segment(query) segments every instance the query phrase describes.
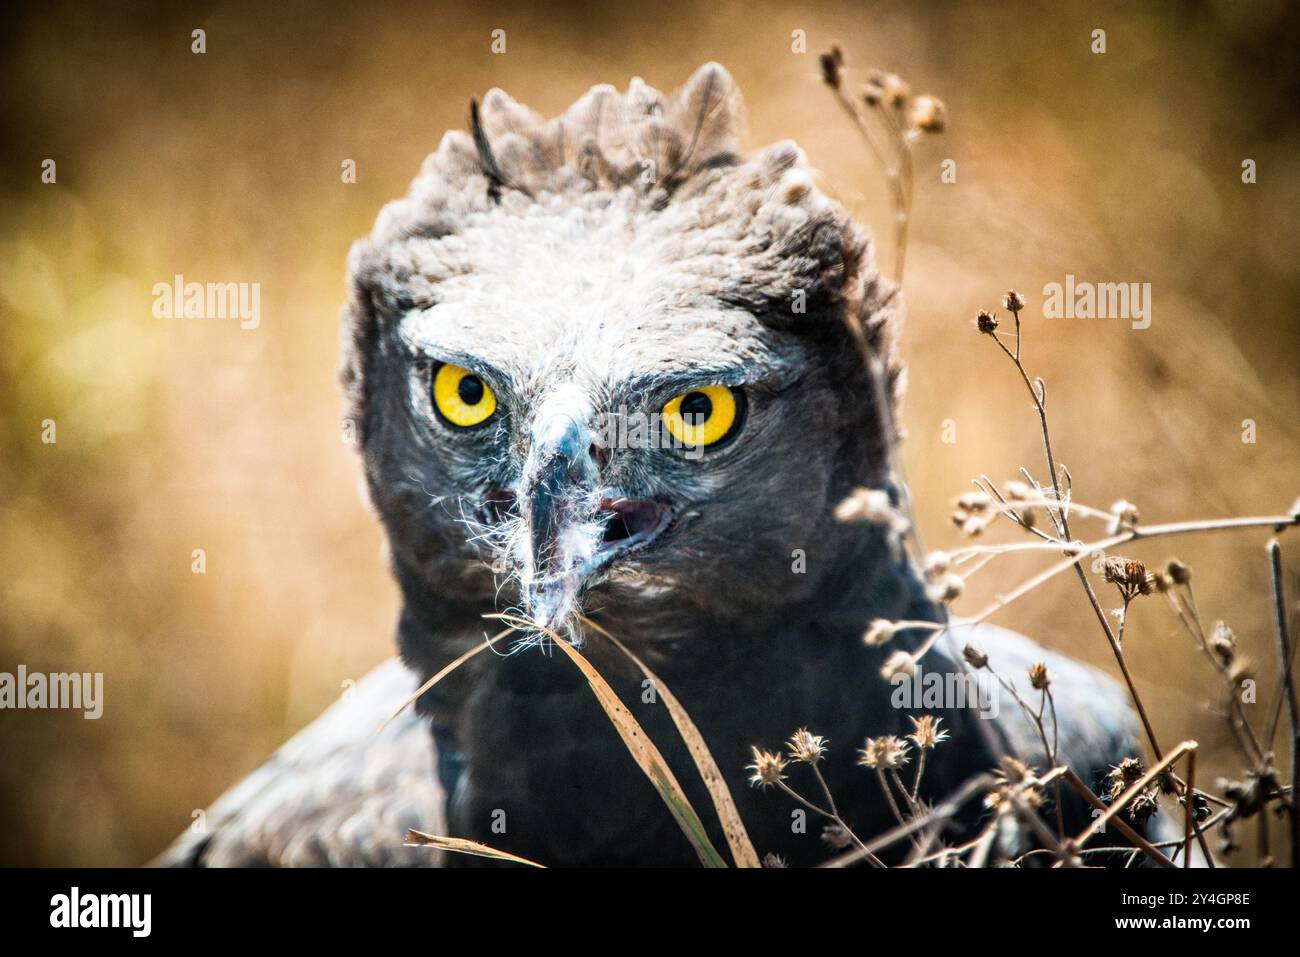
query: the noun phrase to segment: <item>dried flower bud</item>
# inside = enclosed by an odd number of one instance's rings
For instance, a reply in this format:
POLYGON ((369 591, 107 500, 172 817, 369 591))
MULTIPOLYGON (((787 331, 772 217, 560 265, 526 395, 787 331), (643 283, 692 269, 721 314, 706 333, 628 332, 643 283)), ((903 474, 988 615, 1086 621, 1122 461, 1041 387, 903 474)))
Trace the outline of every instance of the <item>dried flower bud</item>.
POLYGON ((1191 582, 1191 568, 1177 559, 1171 559, 1167 565, 1166 572, 1170 578, 1175 584, 1185 585, 1191 582))
POLYGON ((1126 807, 1127 814, 1134 823, 1144 824, 1159 810, 1157 796, 1153 790, 1145 790, 1133 798, 1126 807))
POLYGON ((1019 480, 1010 480, 1003 484, 1002 490, 1004 497, 1013 502, 1026 501, 1037 497, 1036 491, 1028 484, 1019 480))
POLYGON ((976 321, 977 329, 982 334, 986 334, 990 335, 994 334, 999 324, 995 315, 986 310, 982 310, 977 314, 976 321))
POLYGON ((933 551, 926 557, 925 567, 928 572, 936 574, 941 574, 948 571, 951 566, 951 557, 947 552, 941 551, 933 551))
POLYGON ((839 89, 841 85, 843 60, 842 52, 838 52, 838 48, 832 46, 832 52, 820 54, 819 60, 824 82, 833 89, 839 89))
POLYGON ((1236 651, 1236 640, 1232 629, 1222 621, 1218 621, 1214 626, 1209 641, 1210 649, 1225 667, 1231 666, 1234 662, 1236 651))
POLYGON ((896 623, 883 619, 875 619, 870 624, 862 639, 866 645, 872 647, 877 647, 889 642, 896 630, 896 623))
POLYGON ((848 847, 852 842, 852 835, 843 827, 836 824, 828 824, 823 827, 821 835, 822 841, 829 847, 836 850, 842 850, 848 847))
POLYGON ((946 112, 943 103, 938 98, 928 94, 923 94, 913 99, 909 109, 909 122, 912 127, 930 133, 938 133, 944 129, 946 112))
POLYGON ((780 753, 775 753, 762 751, 756 747, 752 747, 754 762, 745 769, 752 772, 750 782, 752 786, 768 787, 776 784, 785 779, 783 771, 787 763, 780 753))
POLYGON ((966 662, 972 667, 978 670, 986 667, 989 661, 988 657, 983 651, 972 645, 968 644, 963 648, 963 656, 966 662))
POLYGON ((972 514, 978 514, 989 508, 992 504, 992 499, 986 492, 972 491, 964 494, 958 498, 956 503, 958 508, 972 514))
POLYGON ((836 506, 834 516, 840 523, 865 522, 901 529, 906 528, 907 522, 895 508, 888 493, 882 490, 858 487, 836 506))
POLYGON ((1042 788, 1032 768, 1011 756, 1005 756, 1000 759, 1000 766, 995 772, 996 786, 985 797, 985 805, 993 809, 1001 809, 1008 806, 1014 798, 1033 808, 1040 807, 1044 799, 1042 788))
POLYGON ((1009 755, 1005 755, 999 759, 999 767, 995 772, 996 777, 1008 784, 1023 784, 1028 783, 1035 779, 1034 769, 1016 758, 1009 755))
POLYGON ((964 591, 964 581, 959 575, 950 572, 943 575, 927 587, 927 595, 934 602, 947 605, 959 598, 964 591))
POLYGON ((1132 757, 1126 757, 1117 765, 1113 766, 1106 776, 1106 787, 1105 796, 1111 801, 1117 799, 1120 795, 1144 776, 1145 768, 1139 759, 1132 757))
POLYGON ((1034 689, 1042 691, 1047 689, 1051 683, 1052 677, 1045 663, 1039 662, 1031 666, 1028 672, 1030 683, 1034 689))
POLYGON ((1103 564, 1103 574, 1106 581, 1116 585, 1125 601, 1130 601, 1137 596, 1151 594, 1154 588, 1154 577, 1147 572, 1145 566, 1140 560, 1123 558, 1107 558, 1103 564))
POLYGON ((1017 313, 1025 307, 1026 301, 1023 295, 1015 290, 1009 290, 1005 295, 1003 301, 1004 307, 1010 312, 1017 313))
POLYGON ((913 677, 917 671, 915 661, 910 653, 901 650, 893 653, 882 668, 881 673, 886 680, 891 682, 898 676, 913 677))
POLYGON ((1112 517, 1109 528, 1109 534, 1113 535, 1118 533, 1122 530, 1130 530, 1137 525, 1140 517, 1137 507, 1131 502, 1122 499, 1113 503, 1110 509, 1112 517))
POLYGON ((889 105, 898 108, 903 106, 910 94, 910 86, 896 74, 890 73, 880 78, 879 84, 883 88, 885 100, 889 105))

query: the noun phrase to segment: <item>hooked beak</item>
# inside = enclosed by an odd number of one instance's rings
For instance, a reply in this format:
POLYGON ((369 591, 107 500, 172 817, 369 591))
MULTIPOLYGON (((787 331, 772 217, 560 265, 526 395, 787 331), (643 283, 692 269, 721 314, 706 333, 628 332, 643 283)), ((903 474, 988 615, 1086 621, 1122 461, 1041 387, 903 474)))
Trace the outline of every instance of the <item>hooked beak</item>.
POLYGON ((629 498, 603 485, 602 472, 608 455, 603 440, 593 425, 594 411, 577 386, 560 387, 544 402, 532 425, 532 443, 516 493, 524 527, 519 542, 518 562, 524 600, 531 617, 539 624, 555 630, 576 610, 583 592, 597 574, 615 555, 652 541, 672 520, 669 506, 656 501, 629 498))

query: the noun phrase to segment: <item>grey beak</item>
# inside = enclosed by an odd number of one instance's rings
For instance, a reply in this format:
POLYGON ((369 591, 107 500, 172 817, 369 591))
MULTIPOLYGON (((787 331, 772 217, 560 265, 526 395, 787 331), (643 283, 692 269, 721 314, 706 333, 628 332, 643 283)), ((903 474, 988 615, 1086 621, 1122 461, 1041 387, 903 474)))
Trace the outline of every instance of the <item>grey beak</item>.
POLYGON ((573 610, 604 530, 597 514, 601 441, 593 426, 594 413, 586 397, 576 386, 561 386, 544 401, 532 425, 532 442, 517 492, 525 528, 520 568, 525 601, 533 618, 547 627, 555 627, 573 610))

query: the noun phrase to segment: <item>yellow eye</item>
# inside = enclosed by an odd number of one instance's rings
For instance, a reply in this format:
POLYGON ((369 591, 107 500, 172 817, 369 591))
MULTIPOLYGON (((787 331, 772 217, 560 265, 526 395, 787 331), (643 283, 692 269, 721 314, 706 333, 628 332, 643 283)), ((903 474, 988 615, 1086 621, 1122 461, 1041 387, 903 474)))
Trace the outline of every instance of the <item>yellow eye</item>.
POLYGON ((441 417, 453 426, 467 428, 480 425, 492 416, 496 409, 496 400, 492 391, 481 378, 469 370, 450 364, 441 364, 435 373, 432 390, 434 406, 441 417))
POLYGON ((731 436, 739 426, 744 402, 744 394, 727 386, 715 385, 692 390, 675 397, 663 407, 663 424, 672 437, 687 447, 702 447, 714 445, 731 436))

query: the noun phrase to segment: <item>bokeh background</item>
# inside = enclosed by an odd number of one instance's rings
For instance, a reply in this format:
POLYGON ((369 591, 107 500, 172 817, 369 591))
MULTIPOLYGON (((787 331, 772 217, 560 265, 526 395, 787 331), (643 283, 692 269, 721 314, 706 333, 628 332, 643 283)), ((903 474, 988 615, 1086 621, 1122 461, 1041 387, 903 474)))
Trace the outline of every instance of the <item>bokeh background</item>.
MULTIPOLYGON (((1100 506, 1129 497, 1148 521, 1284 512, 1300 492, 1300 309, 1300 151, 1297 10, 1281 2, 1151 4, 1027 3, 391 4, 44 4, 5 12, 0 210, 0 670, 105 672, 105 717, 89 722, 74 712, 0 711, 0 864, 136 864, 148 860, 203 807, 390 652, 396 603, 351 450, 341 441, 335 371, 345 252, 386 201, 399 195, 446 128, 465 126, 469 98, 497 85, 551 115, 599 81, 673 87, 710 58, 729 67, 746 93, 752 146, 791 137, 803 144, 830 191, 879 233, 891 216, 884 181, 819 81, 816 53, 840 40, 853 67, 884 66, 948 103, 949 131, 918 143, 915 212, 908 271, 906 461, 928 546, 957 544, 948 506, 978 473, 1006 479, 1023 463, 1042 473, 1036 424, 1021 382, 970 320, 1011 285, 1027 293, 1026 361, 1047 380, 1058 455, 1072 470, 1078 500, 1100 506), (1041 288, 1066 277, 1153 284, 1153 326, 1138 332, 1123 322, 1040 319, 1041 288), (179 273, 193 280, 261 283, 261 328, 245 331, 232 321, 154 319, 151 287, 179 273), (190 53, 192 29, 207 30, 207 54, 190 53), (1242 159, 1257 161, 1258 184, 1241 183, 1242 159), (57 184, 40 183, 43 159, 57 160, 57 184), (1092 29, 1106 29, 1107 53, 1090 52, 1092 29), (940 162, 956 160, 957 183, 940 183, 940 162), (42 420, 57 421, 57 444, 41 443, 42 420), (193 549, 206 550, 207 574, 191 573, 193 549), (791 52, 793 30, 806 30, 808 54, 791 52), (489 52, 495 28, 506 30, 506 53, 489 52), (341 182, 343 160, 356 160, 357 183, 341 182), (1256 422, 1257 442, 1242 442, 1244 419, 1256 422), (956 423, 956 443, 940 441, 945 419, 956 423)), ((1137 602, 1125 644, 1164 741, 1201 740, 1205 780, 1241 771, 1213 708, 1216 678, 1158 599, 1137 602)), ((1132 551, 1155 564, 1174 553, 1193 565, 1203 615, 1228 620, 1257 667, 1263 703, 1276 688, 1263 531, 1152 543, 1132 551)), ((1063 577, 997 619, 1112 671, 1111 656, 1074 580, 1063 577)), ((1036 568, 1027 558, 981 571, 960 607, 971 611, 1036 568)), ((1300 536, 1283 537, 1292 599, 1300 596, 1300 536)))

